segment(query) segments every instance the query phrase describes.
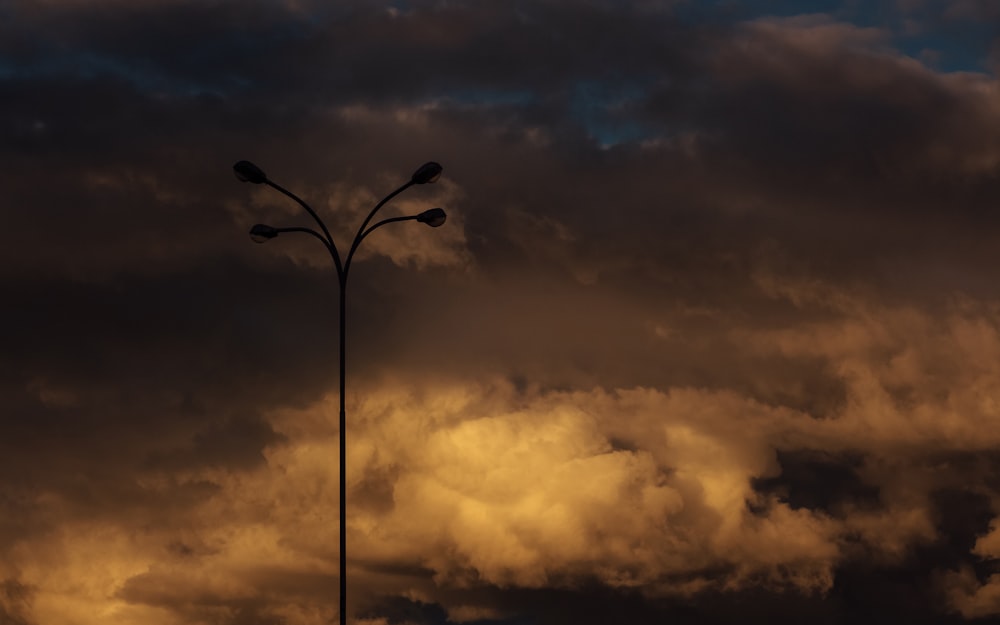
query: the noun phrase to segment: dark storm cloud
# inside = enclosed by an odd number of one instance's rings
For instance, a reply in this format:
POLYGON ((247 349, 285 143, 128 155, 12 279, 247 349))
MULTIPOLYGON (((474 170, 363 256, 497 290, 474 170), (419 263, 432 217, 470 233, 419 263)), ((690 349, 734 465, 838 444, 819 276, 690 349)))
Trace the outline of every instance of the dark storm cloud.
POLYGON ((682 48, 690 41, 689 24, 681 25, 668 11, 652 6, 621 7, 613 3, 588 3, 580 7, 558 2, 527 2, 513 8, 502 2, 485 2, 477 6, 419 1, 398 9, 361 1, 289 11, 273 1, 240 5, 164 2, 143 4, 107 3, 102 11, 71 3, 15 3, 13 13, 22 29, 11 29, 6 48, 19 63, 7 70, 16 75, 115 74, 153 91, 263 95, 296 106, 308 105, 301 96, 323 97, 323 104, 355 100, 400 102, 422 97, 475 95, 477 88, 494 92, 514 88, 554 94, 573 82, 646 76, 678 64, 682 48), (23 27, 46 33, 42 38, 26 36, 23 27), (184 31, 190 39, 177 47, 176 33, 184 31))
MULTIPOLYGON (((998 103, 993 75, 939 72, 897 50, 892 32, 815 15, 780 18, 663 3, 310 3, 15 2, 0 21, 0 142, 3 222, 11 235, 1 252, 4 419, 0 423, 0 616, 15 623, 64 622, 104 613, 105 622, 133 622, 316 623, 333 617, 335 402, 335 282, 321 251, 285 236, 261 249, 244 235, 252 223, 306 224, 282 196, 236 183, 228 166, 245 157, 314 203, 341 241, 371 205, 429 157, 444 162, 446 179, 434 188, 413 188, 393 206, 408 213, 441 204, 451 216, 441 231, 387 228, 368 240, 351 284, 351 541, 359 566, 351 594, 360 622, 534 622, 808 620, 866 622, 904 611, 913 623, 996 615, 997 502, 995 403, 999 353, 993 242, 998 103)), ((958 1, 941 10, 952 16, 989 7, 958 1)))

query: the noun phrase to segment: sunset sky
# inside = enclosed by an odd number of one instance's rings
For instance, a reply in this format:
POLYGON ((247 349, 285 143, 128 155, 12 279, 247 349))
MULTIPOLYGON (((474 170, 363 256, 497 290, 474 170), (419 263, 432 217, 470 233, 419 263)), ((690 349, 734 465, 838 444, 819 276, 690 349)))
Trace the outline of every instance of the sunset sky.
POLYGON ((788 623, 1000 623, 1000 2, 986 0, 0 0, 0 467, 0 625, 326 625, 338 619, 337 279, 326 251, 311 237, 290 235, 256 246, 246 234, 251 225, 310 226, 308 214, 271 188, 239 183, 231 165, 246 158, 311 203, 326 220, 344 254, 365 213, 428 159, 445 166, 437 184, 412 187, 383 209, 386 218, 443 206, 450 216, 442 228, 393 223, 365 240, 350 275, 347 396, 349 615, 355 625, 556 625, 788 623))

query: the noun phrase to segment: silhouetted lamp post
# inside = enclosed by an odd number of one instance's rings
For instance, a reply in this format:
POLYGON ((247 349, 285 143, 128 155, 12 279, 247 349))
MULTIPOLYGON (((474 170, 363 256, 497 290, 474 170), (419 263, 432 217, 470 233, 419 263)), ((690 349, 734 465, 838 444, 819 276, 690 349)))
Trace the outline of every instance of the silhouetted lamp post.
POLYGON ((346 625, 347 614, 346 569, 346 455, 345 435, 346 427, 345 393, 346 379, 346 286, 353 257, 361 242, 373 231, 389 223, 414 220, 436 228, 446 222, 446 212, 440 208, 432 208, 416 215, 395 217, 382 220, 369 227, 369 223, 383 205, 410 186, 436 182, 442 171, 442 166, 435 162, 428 162, 415 171, 410 180, 378 202, 361 225, 343 262, 329 230, 314 210, 300 198, 267 178, 261 169, 249 161, 239 161, 233 167, 236 176, 242 181, 270 186, 298 203, 318 224, 320 231, 305 227, 274 227, 263 224, 255 224, 250 231, 251 240, 262 244, 283 233, 296 232, 308 234, 320 240, 331 255, 339 281, 339 314, 340 376, 339 384, 340 406, 339 419, 340 511, 340 624, 346 625))

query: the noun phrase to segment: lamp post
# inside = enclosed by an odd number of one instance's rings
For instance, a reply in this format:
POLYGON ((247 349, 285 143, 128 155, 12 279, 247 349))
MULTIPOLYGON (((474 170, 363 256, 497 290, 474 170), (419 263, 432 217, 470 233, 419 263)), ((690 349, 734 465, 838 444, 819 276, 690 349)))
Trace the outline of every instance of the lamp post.
POLYGON ((297 202, 318 224, 320 231, 305 227, 286 227, 278 228, 258 223, 250 229, 250 236, 256 243, 264 243, 283 233, 295 232, 306 233, 320 240, 329 252, 336 268, 339 284, 339 469, 339 508, 340 624, 347 625, 346 527, 346 447, 345 443, 346 421, 345 397, 346 377, 346 287, 352 260, 361 242, 373 231, 389 223, 414 220, 432 227, 439 227, 446 222, 446 212, 440 208, 432 208, 416 215, 388 218, 368 226, 375 214, 391 199, 412 185, 432 183, 438 179, 443 169, 441 165, 435 162, 426 163, 416 170, 410 180, 386 196, 377 203, 362 223, 343 261, 327 227, 314 210, 299 197, 270 180, 260 168, 248 161, 239 161, 232 167, 238 179, 255 184, 266 184, 297 202))

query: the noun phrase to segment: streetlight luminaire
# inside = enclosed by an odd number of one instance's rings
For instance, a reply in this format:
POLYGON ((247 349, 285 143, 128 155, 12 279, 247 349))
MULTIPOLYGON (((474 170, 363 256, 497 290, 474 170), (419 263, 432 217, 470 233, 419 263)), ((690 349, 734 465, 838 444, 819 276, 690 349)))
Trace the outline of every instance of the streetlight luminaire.
POLYGON ((435 228, 443 225, 446 221, 447 216, 444 210, 440 208, 434 208, 423 212, 416 216, 417 221, 428 225, 435 228))
POLYGON ((252 240, 257 243, 264 243, 278 236, 279 232, 276 228, 263 224, 256 224, 251 229, 249 233, 252 240))
POLYGON ((443 171, 443 167, 439 163, 431 161, 426 163, 415 171, 411 178, 411 184, 422 184, 433 183, 437 181, 443 171))
POLYGON ((235 163, 233 167, 236 177, 243 182, 249 182, 255 184, 261 184, 267 182, 267 176, 261 169, 251 162, 243 160, 235 163))

